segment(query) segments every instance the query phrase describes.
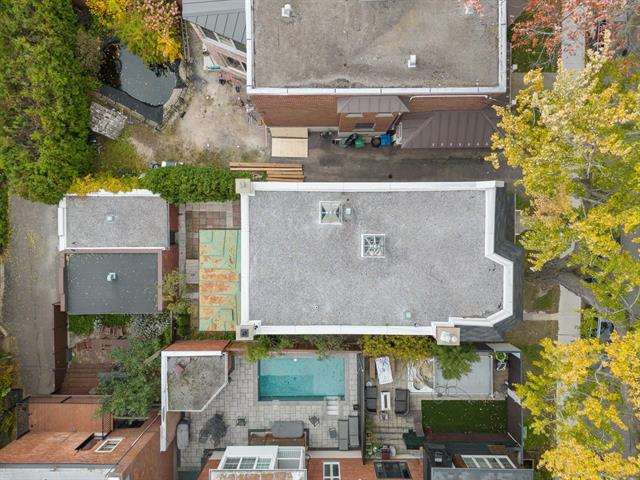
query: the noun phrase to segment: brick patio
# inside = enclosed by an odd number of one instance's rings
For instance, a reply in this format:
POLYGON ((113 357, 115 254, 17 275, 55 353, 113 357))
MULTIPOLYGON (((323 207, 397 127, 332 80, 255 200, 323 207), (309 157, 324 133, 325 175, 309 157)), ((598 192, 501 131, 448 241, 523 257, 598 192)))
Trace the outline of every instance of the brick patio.
POLYGON ((222 413, 227 427, 227 434, 216 448, 221 449, 231 445, 248 445, 248 430, 269 429, 274 421, 285 421, 298 420, 304 422, 304 426, 309 432, 309 448, 338 449, 338 439, 330 439, 329 428, 337 428, 338 419, 344 419, 353 411, 353 405, 358 404, 357 383, 357 354, 345 354, 345 399, 339 402, 339 416, 326 416, 325 401, 258 401, 257 381, 258 383, 257 364, 246 362, 242 356, 235 356, 235 369, 230 375, 229 383, 225 388, 207 407, 203 412, 190 414, 190 445, 180 452, 182 467, 200 468, 204 449, 214 449, 213 443, 199 443, 198 437, 204 424, 217 413, 222 413), (311 416, 319 417, 320 423, 315 427, 308 421, 311 416), (237 418, 245 418, 245 426, 236 426, 237 418))
POLYGON ((185 205, 186 247, 186 259, 198 259, 199 245, 199 231, 205 229, 240 229, 240 204, 238 200, 231 202, 221 202, 189 203, 185 205))

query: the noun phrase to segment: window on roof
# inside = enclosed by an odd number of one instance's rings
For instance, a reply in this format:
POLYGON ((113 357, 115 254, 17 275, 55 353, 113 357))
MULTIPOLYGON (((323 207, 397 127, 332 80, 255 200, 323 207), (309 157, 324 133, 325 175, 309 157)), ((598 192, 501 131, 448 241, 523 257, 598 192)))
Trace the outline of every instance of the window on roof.
POLYGON ((515 469, 516 467, 508 456, 504 455, 462 455, 461 457, 467 467, 467 468, 490 469, 515 469))
POLYGON ((340 464, 334 462, 332 463, 323 463, 323 480, 340 480, 340 464))
POLYGON ((394 115, 393 113, 385 112, 381 112, 376 114, 376 117, 381 118, 386 118, 393 117, 394 115))
POLYGON ((348 113, 344 116, 347 118, 362 118, 363 116, 363 114, 361 113, 348 113))
POLYGON ((224 470, 268 470, 271 466, 271 459, 267 457, 229 457, 225 459, 221 468, 224 470))
POLYGON ((116 447, 122 442, 123 438, 110 438, 101 443, 96 449, 95 451, 99 453, 109 453, 115 450, 116 447))
POLYGON ((411 475, 407 462, 386 462, 374 462, 374 467, 377 479, 412 479, 411 475))
POLYGON ((361 123, 356 123, 353 130, 356 131, 373 131, 375 127, 375 123, 369 122, 365 122, 361 123))

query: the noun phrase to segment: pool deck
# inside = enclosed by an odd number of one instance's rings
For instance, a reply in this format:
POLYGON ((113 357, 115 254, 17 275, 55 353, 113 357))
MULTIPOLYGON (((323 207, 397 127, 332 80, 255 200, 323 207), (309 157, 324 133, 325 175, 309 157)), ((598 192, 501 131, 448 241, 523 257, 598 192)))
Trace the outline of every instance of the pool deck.
POLYGON ((353 405, 358 404, 357 375, 357 354, 339 354, 345 357, 345 399, 339 402, 339 416, 327 416, 326 405, 324 401, 258 401, 258 364, 246 362, 241 354, 235 357, 235 369, 231 372, 229 383, 221 393, 211 402, 203 412, 190 414, 190 444, 180 452, 182 468, 200 468, 202 456, 205 449, 223 449, 227 446, 235 445, 240 446, 248 444, 248 430, 269 430, 274 421, 287 421, 296 420, 304 422, 304 428, 309 430, 309 447, 313 449, 338 449, 338 440, 330 438, 329 428, 337 428, 339 419, 345 419, 353 410, 353 405), (222 413, 227 427, 227 434, 215 448, 211 442, 199 443, 198 438, 201 430, 209 419, 217 413, 222 413), (308 419, 314 415, 320 422, 315 428, 308 419), (245 425, 237 425, 238 418, 243 418, 245 425))

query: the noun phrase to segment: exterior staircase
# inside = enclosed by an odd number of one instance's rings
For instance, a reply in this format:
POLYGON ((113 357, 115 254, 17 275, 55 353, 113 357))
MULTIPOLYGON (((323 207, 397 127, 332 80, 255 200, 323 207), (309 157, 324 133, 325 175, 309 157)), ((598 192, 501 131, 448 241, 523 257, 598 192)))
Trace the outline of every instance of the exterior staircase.
POLYGON ((326 404, 326 415, 329 416, 339 416, 339 398, 337 397, 327 397, 325 398, 326 404))
POLYGON ((92 364, 70 363, 67 369, 64 380, 58 394, 75 395, 82 395, 95 394, 95 389, 98 385, 98 374, 111 371, 113 365, 109 363, 92 364))

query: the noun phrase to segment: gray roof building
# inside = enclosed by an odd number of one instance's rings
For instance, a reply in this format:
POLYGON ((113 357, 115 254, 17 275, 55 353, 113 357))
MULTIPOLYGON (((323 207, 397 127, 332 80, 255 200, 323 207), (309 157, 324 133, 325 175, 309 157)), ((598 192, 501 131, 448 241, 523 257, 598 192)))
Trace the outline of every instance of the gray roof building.
POLYGON ((101 249, 123 249, 130 248, 165 249, 169 247, 170 240, 169 225, 169 207, 166 201, 160 197, 144 190, 139 193, 113 194, 78 196, 68 195, 64 197, 59 206, 59 250, 77 251, 101 249))
POLYGON ((232 39, 242 44, 247 44, 246 36, 245 5, 244 0, 183 0, 182 5, 182 15, 184 19, 202 27, 207 30, 232 39))
POLYGON ((366 95, 393 94, 408 95, 502 93, 506 90, 506 2, 495 0, 481 0, 479 11, 459 0, 388 0, 382 3, 378 2, 336 0, 284 2, 280 0, 251 0, 247 38, 251 61, 249 85, 253 94, 268 94, 276 88, 279 94, 310 94, 309 89, 323 89, 319 94, 348 94, 347 89, 366 95), (290 11, 282 11, 286 2, 291 5, 290 11))
POLYGON ((520 256, 495 252, 506 237, 494 229, 497 211, 507 216, 501 205, 505 198, 502 182, 350 184, 334 183, 276 184, 259 182, 251 184, 251 192, 241 194, 243 205, 242 228, 241 323, 259 322, 259 334, 433 334, 437 325, 460 326, 465 341, 473 341, 473 336, 489 333, 487 340, 500 336, 495 329, 501 322, 521 318, 521 305, 516 303, 520 256))
POLYGON ((128 314, 154 313, 160 311, 159 290, 161 283, 161 253, 71 253, 65 255, 65 265, 64 310, 70 314, 128 314))

